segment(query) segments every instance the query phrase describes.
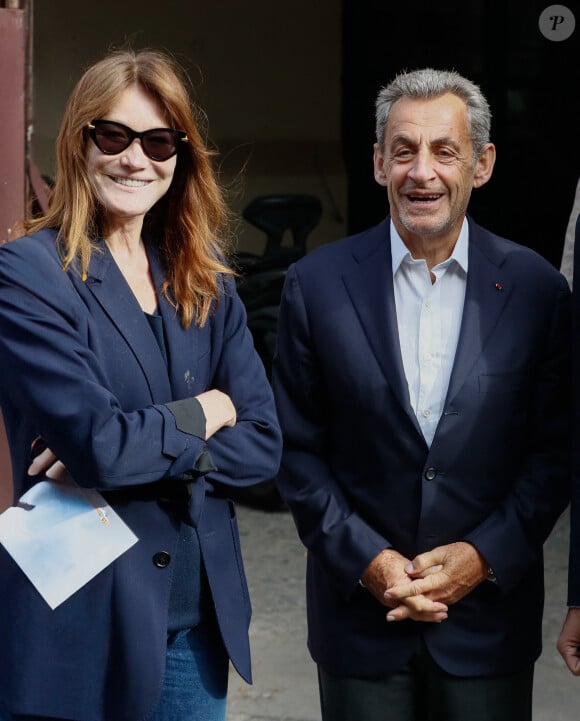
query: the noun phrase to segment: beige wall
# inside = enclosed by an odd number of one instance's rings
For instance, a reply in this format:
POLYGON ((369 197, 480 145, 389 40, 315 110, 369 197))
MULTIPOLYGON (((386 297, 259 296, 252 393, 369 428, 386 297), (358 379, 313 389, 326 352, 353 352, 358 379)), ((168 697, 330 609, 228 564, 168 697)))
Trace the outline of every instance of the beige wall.
MULTIPOLYGON (((207 113, 210 140, 219 148, 222 181, 230 188, 231 207, 238 212, 258 193, 301 192, 316 194, 323 203, 323 220, 311 237, 312 245, 328 241, 344 235, 345 179, 340 146, 340 0, 295 0, 291 5, 264 0, 220 0, 214 3, 185 0, 164 0, 160 3, 104 0, 90 5, 71 0, 34 0, 34 114, 33 153, 42 172, 51 175, 54 167, 54 140, 68 94, 84 68, 111 48, 129 42, 136 48, 151 46, 170 49, 188 69, 196 90, 196 99, 207 113)), ((258 250, 262 239, 259 232, 240 224, 240 248, 258 250)))

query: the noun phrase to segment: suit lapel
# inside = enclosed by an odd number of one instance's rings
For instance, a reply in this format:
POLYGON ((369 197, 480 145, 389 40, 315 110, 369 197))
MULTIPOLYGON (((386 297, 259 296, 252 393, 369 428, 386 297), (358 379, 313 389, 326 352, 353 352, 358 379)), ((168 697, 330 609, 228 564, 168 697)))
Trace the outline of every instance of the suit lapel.
MULTIPOLYGON (((166 367, 160 349, 143 311, 104 242, 100 249, 92 254, 86 281, 83 285, 90 291, 108 317, 129 345, 148 382, 153 403, 164 403, 171 399, 171 391, 166 367)), ((71 279, 77 284, 82 282, 75 273, 71 273, 71 279)))
POLYGON ((491 235, 470 221, 469 262, 464 308, 457 348, 447 395, 446 403, 450 403, 461 389, 489 340, 508 301, 513 289, 513 280, 502 271, 504 255, 496 246, 491 235))
POLYGON ((402 362, 394 299, 389 223, 388 219, 361 237, 361 243, 357 245, 353 254, 356 261, 356 267, 344 275, 343 280, 371 348, 396 398, 420 433, 419 425, 410 405, 408 387, 402 362))

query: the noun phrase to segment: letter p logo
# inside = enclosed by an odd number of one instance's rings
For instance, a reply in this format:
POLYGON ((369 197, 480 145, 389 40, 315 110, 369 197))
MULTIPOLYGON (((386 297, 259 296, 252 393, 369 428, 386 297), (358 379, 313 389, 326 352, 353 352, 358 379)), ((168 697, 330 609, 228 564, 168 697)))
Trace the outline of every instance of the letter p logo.
POLYGON ((573 34, 575 27, 575 18, 573 12, 565 6, 561 5, 551 5, 543 10, 538 21, 540 31, 545 38, 551 41, 562 41, 567 39, 573 34))

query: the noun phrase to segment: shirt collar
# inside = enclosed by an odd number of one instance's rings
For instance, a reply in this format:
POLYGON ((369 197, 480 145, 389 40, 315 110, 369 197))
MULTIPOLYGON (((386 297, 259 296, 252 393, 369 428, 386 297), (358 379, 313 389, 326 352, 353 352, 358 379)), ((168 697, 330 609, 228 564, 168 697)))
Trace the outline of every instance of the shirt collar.
MULTIPOLYGON (((410 252, 398 233, 391 218, 390 225, 391 253, 392 259, 392 272, 394 277, 403 262, 413 260, 410 252)), ((460 233, 450 258, 444 262, 449 265, 451 261, 455 261, 460 268, 466 273, 468 269, 468 244, 469 232, 467 220, 468 219, 464 218, 460 233)))

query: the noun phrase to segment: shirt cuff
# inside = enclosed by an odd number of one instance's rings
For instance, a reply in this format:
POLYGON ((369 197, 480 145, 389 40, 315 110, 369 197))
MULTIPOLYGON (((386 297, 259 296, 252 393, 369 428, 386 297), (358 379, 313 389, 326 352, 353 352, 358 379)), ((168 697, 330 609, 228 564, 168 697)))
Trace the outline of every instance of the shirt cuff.
POLYGON ((183 399, 165 404, 175 419, 176 426, 180 431, 205 439, 206 431, 206 418, 202 407, 199 401, 194 397, 183 399))

